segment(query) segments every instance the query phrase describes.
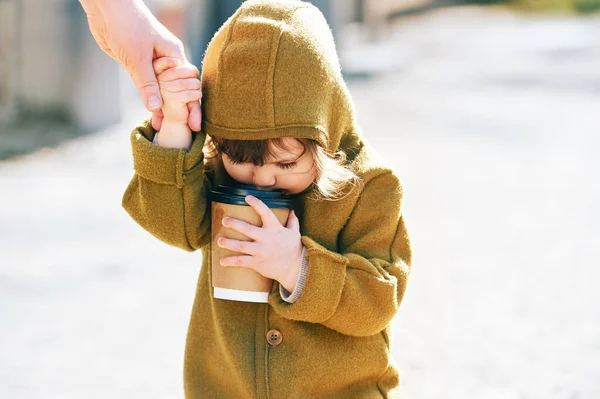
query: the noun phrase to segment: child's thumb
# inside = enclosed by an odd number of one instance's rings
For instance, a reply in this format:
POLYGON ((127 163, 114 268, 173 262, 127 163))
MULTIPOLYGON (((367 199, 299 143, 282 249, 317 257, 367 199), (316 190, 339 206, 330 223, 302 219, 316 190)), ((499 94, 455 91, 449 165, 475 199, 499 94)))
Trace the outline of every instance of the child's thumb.
POLYGON ((287 224, 286 222, 286 227, 293 230, 298 230, 298 232, 300 227, 299 225, 299 221, 294 211, 292 210, 291 210, 288 215, 287 224))

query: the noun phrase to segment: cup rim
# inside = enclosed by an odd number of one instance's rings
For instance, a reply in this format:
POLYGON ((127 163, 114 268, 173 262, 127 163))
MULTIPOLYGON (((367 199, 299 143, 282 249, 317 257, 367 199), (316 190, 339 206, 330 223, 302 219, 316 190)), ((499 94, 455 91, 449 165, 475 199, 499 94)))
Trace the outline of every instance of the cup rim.
POLYGON ((246 195, 252 195, 264 202, 269 208, 277 208, 292 209, 293 205, 292 197, 284 193, 284 190, 278 189, 269 191, 256 189, 254 186, 242 184, 236 185, 228 185, 220 184, 214 189, 209 191, 208 196, 210 201, 234 205, 249 206, 249 205, 245 200, 246 195))

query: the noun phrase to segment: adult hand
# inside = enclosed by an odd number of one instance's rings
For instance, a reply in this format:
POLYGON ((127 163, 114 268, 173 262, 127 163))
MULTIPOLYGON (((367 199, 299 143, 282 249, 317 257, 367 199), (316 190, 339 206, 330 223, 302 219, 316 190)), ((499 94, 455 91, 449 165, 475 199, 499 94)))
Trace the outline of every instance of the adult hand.
MULTIPOLYGON (((152 119, 152 125, 156 130, 160 130, 163 114, 161 110, 162 104, 159 87, 153 68, 153 60, 162 57, 174 58, 172 67, 178 66, 177 59, 182 67, 189 70, 189 75, 198 76, 199 70, 186 59, 182 43, 155 18, 141 0, 79 0, 86 13, 91 33, 103 51, 125 67, 135 84, 148 110, 153 112, 152 119)), ((192 130, 199 131, 201 123, 201 111, 199 101, 188 103, 189 114, 188 123, 192 130)))

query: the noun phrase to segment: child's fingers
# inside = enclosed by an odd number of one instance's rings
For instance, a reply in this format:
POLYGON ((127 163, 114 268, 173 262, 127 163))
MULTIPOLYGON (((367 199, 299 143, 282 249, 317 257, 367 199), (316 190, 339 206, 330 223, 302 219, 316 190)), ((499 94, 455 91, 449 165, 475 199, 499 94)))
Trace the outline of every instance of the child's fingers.
POLYGON ((295 231, 299 231, 300 229, 299 221, 293 210, 289 212, 287 220, 286 225, 287 228, 295 231))
POLYGON ((222 225, 243 234, 253 240, 258 241, 261 237, 261 228, 259 227, 238 219, 230 217, 224 217, 222 220, 222 225))
POLYGON ((192 130, 197 132, 201 130, 202 113, 200 103, 199 101, 188 102, 187 105, 189 113, 188 120, 188 125, 192 130))
POLYGON ((260 249, 258 243, 250 241, 237 240, 220 237, 216 244, 220 247, 228 249, 245 254, 252 255, 257 255, 260 249))
POLYGON ((281 224, 271 209, 259 199, 253 196, 249 195, 245 197, 245 200, 260 216, 264 227, 271 228, 277 227, 281 227, 281 224))
POLYGON ((157 111, 152 113, 152 126, 156 131, 160 131, 162 125, 162 121, 164 117, 164 115, 162 109, 160 109, 157 111))
POLYGON ((159 80, 159 85, 161 90, 166 90, 166 91, 174 93, 186 90, 197 90, 201 88, 201 83, 199 79, 195 78, 189 78, 187 79, 178 79, 170 81, 166 81, 164 82, 159 80))
POLYGON ((178 79, 195 78, 199 76, 199 70, 194 65, 190 64, 185 64, 179 66, 170 68, 161 73, 157 75, 157 79, 162 82, 167 81, 178 79))
POLYGON ((165 71, 170 68, 178 67, 181 63, 180 59, 169 57, 161 57, 153 60, 153 68, 156 76, 157 75, 161 74, 165 71))
POLYGON ((168 98, 165 94, 166 99, 165 102, 166 103, 171 100, 176 102, 186 104, 193 101, 199 101, 202 96, 201 90, 185 90, 180 92, 172 93, 168 93, 168 98))
POLYGON ((220 260, 220 264, 223 266, 231 266, 244 267, 253 268, 254 264, 254 257, 250 256, 231 256, 229 257, 225 257, 220 260))

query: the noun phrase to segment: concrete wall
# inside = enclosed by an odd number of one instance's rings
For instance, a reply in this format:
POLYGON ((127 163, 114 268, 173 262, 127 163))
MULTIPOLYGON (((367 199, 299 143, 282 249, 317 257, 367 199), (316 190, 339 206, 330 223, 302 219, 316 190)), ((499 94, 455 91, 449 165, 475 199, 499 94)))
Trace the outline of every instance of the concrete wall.
POLYGON ((17 82, 17 96, 24 107, 61 109, 67 106, 73 64, 70 61, 68 33, 69 23, 65 10, 66 0, 60 0, 20 0, 21 10, 17 16, 19 33, 18 43, 19 63, 19 69, 15 77, 17 82))
POLYGON ((17 9, 17 0, 0 0, 0 121, 7 120, 14 114, 14 85, 13 81, 16 67, 16 51, 17 29, 16 21, 17 9))
POLYGON ((71 68, 72 75, 68 78, 70 85, 70 94, 67 104, 70 114, 78 124, 87 130, 96 130, 104 126, 119 122, 123 115, 122 75, 129 77, 122 66, 108 56, 100 49, 90 32, 84 12, 77 0, 69 0, 71 4, 67 13, 70 21, 69 46, 67 54, 72 63, 71 68))
POLYGON ((5 44, 8 40, 2 40, 1 52, 8 54, 9 63, 1 56, 0 91, 5 94, 0 101, 0 109, 9 109, 11 103, 16 112, 29 115, 60 114, 72 119, 85 130, 93 130, 119 120, 121 115, 118 65, 99 49, 89 31, 83 10, 77 0, 0 0, 1 13, 0 22, 2 37, 12 36, 14 45, 10 47, 5 44), (11 89, 6 95, 6 75, 11 82, 11 89))

